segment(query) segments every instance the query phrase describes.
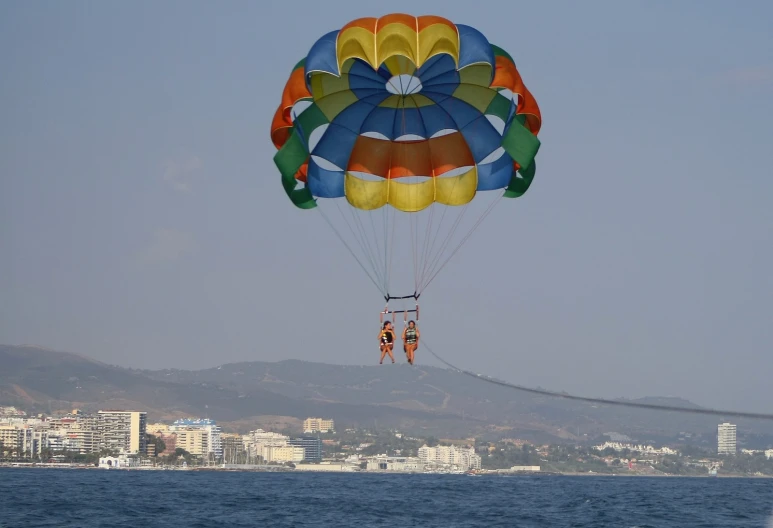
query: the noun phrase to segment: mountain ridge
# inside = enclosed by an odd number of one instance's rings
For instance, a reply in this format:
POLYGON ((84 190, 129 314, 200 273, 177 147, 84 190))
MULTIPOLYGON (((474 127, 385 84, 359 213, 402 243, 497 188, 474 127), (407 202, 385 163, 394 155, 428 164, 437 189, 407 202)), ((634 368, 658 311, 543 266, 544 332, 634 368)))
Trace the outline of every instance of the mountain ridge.
MULTIPOLYGON (((0 345, 0 405, 15 405, 37 412, 61 411, 76 407, 94 411, 101 406, 130 406, 147 410, 149 421, 168 420, 185 416, 208 416, 240 432, 268 423, 297 430, 305 416, 333 417, 339 427, 389 427, 412 433, 442 437, 514 437, 541 442, 583 442, 601 438, 605 432, 618 432, 640 440, 661 441, 685 436, 711 444, 719 418, 573 401, 514 390, 492 384, 446 369, 431 366, 387 365, 339 365, 295 359, 229 363, 198 370, 175 368, 154 370, 129 368, 106 364, 83 355, 33 346, 0 345)), ((700 408, 698 404, 673 396, 651 396, 643 398, 622 400, 700 408)), ((771 428, 750 420, 743 425, 764 434, 773 434, 771 428)))

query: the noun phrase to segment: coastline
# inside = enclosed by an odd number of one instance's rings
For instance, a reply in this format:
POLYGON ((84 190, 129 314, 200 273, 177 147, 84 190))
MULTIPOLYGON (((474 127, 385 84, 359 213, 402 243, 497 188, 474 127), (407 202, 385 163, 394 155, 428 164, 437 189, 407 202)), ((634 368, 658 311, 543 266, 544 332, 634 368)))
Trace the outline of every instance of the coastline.
POLYGON ((773 475, 748 475, 738 474, 694 475, 623 473, 552 472, 554 471, 528 472, 511 472, 492 470, 473 473, 446 472, 382 471, 341 468, 332 469, 296 468, 277 466, 254 467, 248 468, 209 466, 211 467, 169 467, 157 466, 135 467, 116 467, 108 468, 84 464, 50 463, 0 463, 0 469, 54 469, 77 470, 130 471, 196 471, 234 472, 243 473, 247 472, 260 473, 317 473, 385 475, 442 475, 488 477, 585 477, 592 478, 596 477, 635 478, 696 478, 703 479, 726 478, 755 479, 773 479, 773 475))

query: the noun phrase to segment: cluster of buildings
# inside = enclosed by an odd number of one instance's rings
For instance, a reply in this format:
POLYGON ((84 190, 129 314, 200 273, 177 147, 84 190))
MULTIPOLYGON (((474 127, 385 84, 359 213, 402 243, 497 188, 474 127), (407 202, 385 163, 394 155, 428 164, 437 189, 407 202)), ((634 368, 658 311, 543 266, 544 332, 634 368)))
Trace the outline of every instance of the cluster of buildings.
POLYGON ((183 418, 170 423, 147 423, 146 412, 126 410, 103 410, 90 414, 75 410, 60 417, 30 417, 14 409, 0 409, 0 442, 5 455, 38 457, 44 454, 53 458, 63 452, 83 454, 100 453, 99 466, 109 468, 153 465, 146 457, 171 455, 182 450, 207 462, 237 465, 293 464, 298 467, 316 464, 313 468, 320 470, 425 471, 467 471, 481 469, 481 458, 472 447, 444 446, 429 447, 425 445, 418 450, 418 457, 380 455, 364 458, 354 455, 342 462, 323 462, 323 441, 318 434, 336 431, 333 420, 311 417, 303 421, 303 436, 293 437, 281 433, 257 429, 245 434, 224 433, 215 421, 207 418, 183 418), (160 439, 164 446, 154 441, 153 437, 160 439))
POLYGON ((481 469, 482 458, 476 454, 473 447, 443 446, 430 447, 425 444, 418 451, 418 457, 387 456, 386 454, 378 455, 365 459, 367 471, 420 472, 467 472, 481 469))
POLYGON ((593 446, 593 450, 602 451, 606 449, 611 449, 617 452, 621 452, 627 450, 644 454, 663 455, 677 455, 679 451, 665 446, 664 447, 656 448, 650 445, 634 444, 630 443, 612 442, 609 441, 599 445, 593 446))
MULTIPOLYGON (((602 451, 609 448, 619 452, 626 449, 644 454, 669 455, 679 455, 678 451, 668 447, 655 448, 649 445, 640 445, 619 441, 624 439, 631 440, 627 437, 623 437, 614 433, 608 433, 607 436, 615 436, 612 441, 604 443, 600 445, 594 446, 595 450, 602 451)), ((717 425, 717 455, 734 455, 738 453, 737 438, 737 425, 726 422, 717 425)), ((773 458, 773 449, 763 450, 759 450, 741 449, 740 452, 750 455, 763 453, 769 459, 773 458)))
MULTIPOLYGON (((107 453, 121 455, 124 462, 127 455, 160 456, 174 454, 179 449, 208 461, 270 463, 301 462, 318 462, 322 460, 322 442, 319 437, 305 436, 295 438, 259 429, 244 435, 223 433, 220 426, 213 420, 205 418, 189 418, 179 419, 170 424, 160 423, 148 424, 146 412, 125 410, 103 410, 90 414, 75 410, 60 417, 30 417, 14 408, 0 408, 0 456, 39 457, 45 453, 55 458, 57 453, 67 452, 76 454, 107 453), (163 450, 156 452, 156 442, 148 442, 149 434, 163 441, 163 450)), ((311 433, 334 431, 334 421, 320 418, 309 418, 304 421, 304 431, 311 433)))
POLYGON ((322 458, 322 441, 319 437, 311 436, 305 436, 298 438, 294 438, 278 433, 257 429, 247 434, 242 436, 242 446, 249 461, 257 461, 267 464, 272 463, 321 462, 322 458))
POLYGON ((166 447, 161 454, 169 454, 180 448, 193 455, 215 460, 221 460, 227 464, 274 464, 308 462, 318 462, 322 460, 322 442, 320 438, 308 434, 334 432, 334 420, 310 417, 304 420, 303 425, 304 436, 292 438, 283 434, 256 429, 244 435, 227 433, 223 433, 215 421, 208 419, 190 418, 177 420, 171 425, 156 423, 148 426, 148 432, 161 439, 166 447))
MULTIPOLYGON (((132 455, 148 457, 170 455, 182 450, 209 463, 237 465, 293 464, 298 467, 315 463, 315 469, 417 472, 464 472, 480 470, 482 460, 473 447, 452 445, 430 447, 425 444, 418 451, 418 456, 390 456, 383 454, 362 458, 356 453, 342 462, 323 462, 323 443, 336 444, 335 440, 322 440, 319 435, 336 431, 333 420, 315 417, 303 420, 303 434, 298 437, 257 429, 245 434, 224 433, 214 420, 203 418, 186 418, 175 420, 172 424, 160 423, 147 424, 146 412, 129 410, 101 410, 95 413, 84 413, 76 409, 64 416, 50 417, 31 417, 12 407, 0 408, 0 456, 37 457, 47 456, 56 459, 61 453, 82 454, 101 453, 100 464, 111 467, 142 463, 132 455), (160 439, 164 446, 153 441, 153 437, 160 439), (108 453, 119 457, 107 457, 108 453)), ((627 436, 609 433, 611 441, 593 447, 598 451, 609 449, 619 452, 627 450, 645 455, 679 455, 678 451, 670 448, 633 444, 627 436)), ((717 454, 730 455, 737 453, 736 424, 722 423, 717 428, 717 454)), ((510 468, 522 471, 540 471, 538 467, 510 468)), ((767 458, 773 458, 773 449, 763 452, 767 458)), ((361 451, 370 444, 361 444, 356 450, 361 451)), ((742 449, 747 454, 763 453, 742 449)))
POLYGON ((44 451, 59 452, 66 451, 79 454, 97 453, 108 450, 120 453, 146 453, 146 413, 139 411, 113 410, 101 410, 93 414, 85 414, 76 409, 64 416, 58 417, 29 417, 22 413, 13 414, 6 409, 0 421, 0 441, 3 451, 21 456, 40 456, 44 451))
MULTIPOLYGON (((627 449, 633 452, 638 452, 644 454, 667 455, 679 455, 677 450, 667 447, 656 448, 650 445, 640 445, 622 441, 625 440, 631 441, 628 437, 614 433, 607 433, 613 440, 593 447, 595 450, 602 451, 609 448, 619 452, 627 449)), ((737 441, 737 425, 726 422, 717 425, 717 454, 722 455, 734 455, 738 452, 737 441)), ((773 450, 758 451, 758 450, 741 449, 740 451, 745 454, 751 454, 764 453, 767 458, 773 458, 773 450)))
POLYGON ((177 420, 170 425, 161 423, 150 424, 147 428, 148 433, 162 440, 165 446, 164 450, 158 453, 146 451, 145 454, 152 456, 160 456, 172 454, 178 449, 182 449, 193 455, 210 459, 218 459, 223 456, 222 435, 221 429, 214 420, 197 418, 186 418, 177 420))
MULTIPOLYGON (((222 432, 221 428, 214 420, 198 418, 177 419, 171 424, 158 423, 150 424, 146 431, 158 438, 164 443, 165 449, 159 453, 145 452, 148 456, 173 454, 179 448, 193 455, 211 461, 221 461, 227 464, 245 463, 250 464, 274 464, 308 462, 318 462, 322 460, 322 442, 320 438, 312 436, 291 437, 278 433, 258 429, 243 435, 222 432)), ((319 432, 320 422, 328 430, 332 430, 333 421, 314 418, 308 418, 304 424, 304 430, 309 420, 314 421, 312 432, 319 432)))
MULTIPOLYGON (((736 425, 725 422, 726 423, 718 424, 717 441, 718 448, 717 449, 718 454, 727 454, 731 455, 736 454, 737 450, 736 425)), ((773 449, 763 450, 759 450, 741 449, 740 451, 745 454, 752 455, 763 453, 767 459, 773 459, 773 449)))

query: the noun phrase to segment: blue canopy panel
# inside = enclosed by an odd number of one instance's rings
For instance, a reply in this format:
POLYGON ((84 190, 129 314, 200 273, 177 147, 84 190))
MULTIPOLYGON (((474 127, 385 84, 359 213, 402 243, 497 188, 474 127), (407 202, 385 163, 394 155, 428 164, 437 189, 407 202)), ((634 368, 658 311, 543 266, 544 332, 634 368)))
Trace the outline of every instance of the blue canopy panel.
POLYGON ((487 191, 499 189, 503 189, 508 186, 513 174, 513 159, 504 151, 502 156, 491 163, 478 165, 478 180, 477 191, 487 191))
POLYGON ((352 150, 359 134, 349 129, 331 122, 327 127, 319 142, 315 146, 311 154, 324 159, 341 169, 346 167, 352 150))
POLYGON ((432 57, 428 60, 418 69, 414 75, 418 77, 421 81, 423 86, 431 84, 433 80, 440 76, 447 74, 454 74, 458 77, 458 73, 454 59, 449 54, 441 54, 432 57))
MULTIPOLYGON (((440 131, 448 129, 455 130, 459 130, 457 123, 449 113, 437 104, 433 104, 419 108, 420 119, 422 120, 427 138, 432 137, 440 131)), ((440 97, 445 99, 445 96, 440 97)))
POLYGON ((490 43, 482 33, 473 27, 461 24, 456 24, 460 39, 459 69, 473 64, 488 63, 491 67, 491 76, 486 84, 489 85, 493 80, 496 63, 494 51, 490 43))
POLYGON ((477 164, 501 146, 502 142, 502 137, 487 118, 481 114, 480 117, 465 126, 460 130, 477 164))
MULTIPOLYGON (((394 110, 381 108, 378 105, 391 94, 383 90, 360 99, 347 107, 343 110, 334 118, 332 122, 337 125, 345 128, 359 135, 368 131, 366 124, 374 114, 382 110, 394 110)), ((392 129, 391 121, 388 125, 388 130, 392 129)), ((381 128, 385 127, 382 123, 381 128)))
POLYGON ((335 75, 340 74, 337 61, 337 38, 340 30, 334 30, 324 35, 317 40, 311 48, 306 58, 304 66, 304 74, 308 88, 311 89, 309 81, 309 73, 316 71, 322 71, 331 73, 335 75))
POLYGON ((322 168, 315 159, 314 155, 308 161, 307 181, 306 185, 313 196, 321 198, 339 198, 345 196, 344 188, 345 174, 343 170, 331 170, 322 168))

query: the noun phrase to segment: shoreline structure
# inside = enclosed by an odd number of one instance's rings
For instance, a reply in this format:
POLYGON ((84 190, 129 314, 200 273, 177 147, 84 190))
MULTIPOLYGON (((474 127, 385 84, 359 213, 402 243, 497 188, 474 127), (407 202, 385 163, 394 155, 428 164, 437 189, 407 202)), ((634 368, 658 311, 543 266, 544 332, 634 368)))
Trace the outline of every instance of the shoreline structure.
MULTIPOLYGON (((612 473, 537 471, 483 470, 471 472, 433 471, 408 471, 392 470, 388 471, 353 469, 340 464, 306 464, 295 468, 279 466, 255 466, 240 467, 236 465, 201 467, 164 467, 160 466, 132 467, 117 467, 109 468, 110 471, 197 471, 275 473, 320 473, 381 475, 438 475, 506 477, 520 476, 539 477, 558 477, 562 476, 581 477, 615 477, 638 478, 733 478, 756 479, 773 479, 773 476, 765 475, 722 474, 714 475, 678 475, 661 473, 653 474, 621 473, 612 473)), ((8 468, 15 469, 23 468, 42 469, 92 470, 108 470, 107 468, 91 465, 59 463, 0 463, 0 470, 8 468)))

